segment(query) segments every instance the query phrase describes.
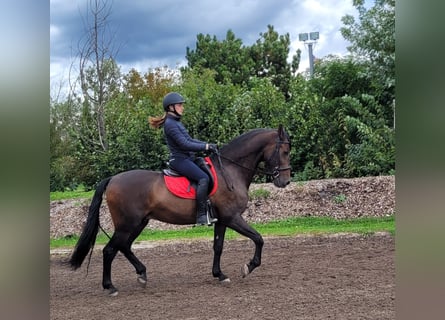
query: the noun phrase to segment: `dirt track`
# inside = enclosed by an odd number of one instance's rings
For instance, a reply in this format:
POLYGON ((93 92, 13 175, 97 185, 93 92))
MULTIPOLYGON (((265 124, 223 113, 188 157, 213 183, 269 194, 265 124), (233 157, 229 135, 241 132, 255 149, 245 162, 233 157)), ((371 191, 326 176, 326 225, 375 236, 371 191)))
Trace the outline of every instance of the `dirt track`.
POLYGON ((62 263, 69 257, 65 254, 52 254, 50 262, 50 313, 51 319, 205 319, 395 319, 395 244, 394 237, 387 235, 359 236, 346 235, 326 237, 266 238, 263 253, 263 264, 245 279, 240 276, 240 267, 251 259, 254 249, 251 240, 236 240, 226 241, 222 258, 222 271, 232 279, 230 284, 222 285, 211 276, 212 253, 212 241, 203 241, 172 243, 144 248, 135 248, 135 253, 147 267, 149 280, 146 287, 142 288, 137 284, 134 270, 124 257, 119 253, 113 264, 112 274, 114 283, 119 290, 118 297, 108 297, 101 288, 102 258, 100 250, 95 251, 92 257, 89 273, 86 278, 86 262, 78 271, 73 271, 62 263))

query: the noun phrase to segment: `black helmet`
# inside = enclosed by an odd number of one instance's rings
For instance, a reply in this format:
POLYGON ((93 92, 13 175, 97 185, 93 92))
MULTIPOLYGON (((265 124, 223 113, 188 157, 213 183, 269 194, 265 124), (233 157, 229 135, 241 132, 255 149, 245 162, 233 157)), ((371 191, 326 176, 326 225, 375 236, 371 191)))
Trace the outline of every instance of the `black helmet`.
POLYGON ((186 102, 185 101, 183 97, 178 93, 174 92, 171 92, 164 96, 163 101, 163 107, 165 111, 168 111, 168 106, 175 104, 182 103, 186 102))

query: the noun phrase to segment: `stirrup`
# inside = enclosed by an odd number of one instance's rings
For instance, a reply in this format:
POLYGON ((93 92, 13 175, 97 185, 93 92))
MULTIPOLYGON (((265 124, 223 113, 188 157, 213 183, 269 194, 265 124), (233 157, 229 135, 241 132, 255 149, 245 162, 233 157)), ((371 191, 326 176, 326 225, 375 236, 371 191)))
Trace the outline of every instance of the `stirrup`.
POLYGON ((195 225, 198 226, 206 225, 208 226, 212 226, 212 224, 217 222, 218 220, 219 219, 210 217, 210 215, 208 211, 206 214, 206 221, 204 222, 198 222, 198 218, 195 225))

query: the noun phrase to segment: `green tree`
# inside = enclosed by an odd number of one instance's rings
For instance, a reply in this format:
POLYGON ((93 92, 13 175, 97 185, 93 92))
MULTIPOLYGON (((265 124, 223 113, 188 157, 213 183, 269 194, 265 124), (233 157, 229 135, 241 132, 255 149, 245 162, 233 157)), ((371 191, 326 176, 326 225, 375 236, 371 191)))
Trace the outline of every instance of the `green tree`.
POLYGON ((284 94, 273 84, 273 80, 269 78, 257 78, 255 77, 250 80, 248 88, 243 93, 238 104, 240 106, 250 114, 251 120, 251 124, 249 129, 254 128, 278 128, 278 125, 287 123, 288 115, 284 94))
POLYGON ((374 4, 371 8, 367 9, 364 4, 364 0, 354 0, 353 3, 358 11, 358 21, 351 15, 346 15, 341 19, 344 25, 341 29, 342 36, 352 44, 347 48, 357 59, 364 60, 369 62, 369 68, 368 72, 373 79, 375 88, 373 93, 386 108, 385 110, 386 118, 392 117, 393 111, 393 101, 395 98, 395 0, 376 0, 374 4))
POLYGON ((243 45, 242 40, 236 37, 232 30, 228 29, 225 40, 220 41, 214 36, 199 34, 197 36, 196 48, 193 50, 188 47, 186 49, 186 56, 188 63, 188 68, 199 70, 202 69, 210 69, 215 71, 215 80, 219 83, 231 83, 236 85, 246 83, 251 75, 254 67, 254 63, 248 54, 247 50, 243 45))
POLYGON ((124 75, 124 79, 123 84, 124 90, 129 97, 133 104, 141 100, 145 99, 149 99, 153 105, 161 102, 164 95, 168 93, 170 89, 175 83, 179 82, 179 71, 170 69, 166 66, 162 67, 158 67, 153 69, 149 69, 145 74, 141 74, 134 69, 131 69, 128 74, 124 75))
POLYGON ((183 119, 191 135, 199 139, 221 144, 227 142, 227 139, 238 132, 237 129, 240 125, 233 117, 230 113, 235 100, 240 91, 240 87, 230 83, 222 84, 218 84, 216 80, 216 71, 208 69, 196 70, 189 69, 183 71, 183 81, 180 89, 186 100, 186 107, 183 119))
POLYGON ((323 178, 323 173, 319 165, 319 157, 316 140, 318 135, 320 134, 319 119, 322 115, 320 112, 319 107, 323 99, 317 94, 313 90, 306 79, 303 76, 299 75, 292 79, 290 89, 291 96, 287 104, 288 120, 285 125, 290 133, 293 147, 291 150, 291 165, 298 180, 306 180, 323 178))
POLYGON ((270 78, 273 84, 278 87, 285 96, 285 97, 289 97, 289 88, 291 76, 291 72, 298 69, 300 52, 297 52, 293 57, 292 65, 287 62, 290 50, 290 37, 288 32, 284 35, 279 35, 274 29, 273 25, 267 25, 268 30, 264 33, 260 33, 260 37, 250 49, 250 56, 255 63, 255 75, 262 78, 266 77, 270 78))
POLYGON ((50 102, 50 124, 49 128, 50 150, 50 191, 63 191, 67 188, 75 188, 79 181, 77 174, 77 162, 75 158, 78 142, 73 133, 73 129, 72 125, 76 123, 76 109, 73 103, 69 100, 62 102, 50 102))
POLYGON ((290 37, 288 33, 284 35, 280 35, 274 30, 273 26, 269 25, 266 33, 260 33, 260 38, 251 46, 244 46, 241 39, 237 38, 232 30, 228 30, 225 40, 220 41, 214 36, 198 34, 197 39, 196 48, 193 50, 187 47, 186 57, 189 64, 183 70, 190 69, 201 70, 210 69, 215 71, 215 79, 217 83, 222 84, 230 83, 234 85, 246 86, 252 77, 269 78, 275 86, 279 88, 286 97, 288 97, 289 83, 292 75, 298 68, 300 57, 300 53, 298 50, 293 57, 292 64, 287 62, 290 49, 290 37))
POLYGON ((331 57, 319 61, 313 78, 307 81, 303 79, 296 79, 292 83, 291 89, 292 95, 289 108, 293 115, 293 122, 290 126, 294 143, 298 147, 294 152, 293 164, 299 178, 304 179, 389 174, 394 168, 394 132, 388 125, 385 117, 384 108, 371 93, 373 92, 373 83, 366 75, 367 65, 348 58, 331 57))
POLYGON ((368 93, 374 90, 372 81, 367 74, 367 64, 361 61, 354 60, 352 57, 343 58, 331 55, 329 55, 321 59, 319 59, 316 64, 313 78, 308 81, 313 91, 325 99, 329 100, 346 95, 357 97, 364 93, 368 93))
POLYGON ((167 157, 167 152, 163 138, 159 131, 149 129, 147 118, 158 108, 153 104, 149 98, 143 98, 136 102, 132 101, 126 94, 121 94, 110 102, 107 108, 107 113, 106 122, 109 134, 109 148, 97 161, 98 170, 105 176, 113 175, 119 172, 134 169, 159 169, 164 166, 164 162, 167 157))
POLYGON ((349 103, 353 107, 353 111, 344 117, 343 122, 343 129, 346 134, 346 152, 344 158, 344 168, 345 176, 353 177, 358 176, 368 176, 392 173, 395 168, 395 141, 394 130, 386 125, 383 112, 384 108, 377 102, 373 96, 363 94, 360 100, 350 99, 349 103))

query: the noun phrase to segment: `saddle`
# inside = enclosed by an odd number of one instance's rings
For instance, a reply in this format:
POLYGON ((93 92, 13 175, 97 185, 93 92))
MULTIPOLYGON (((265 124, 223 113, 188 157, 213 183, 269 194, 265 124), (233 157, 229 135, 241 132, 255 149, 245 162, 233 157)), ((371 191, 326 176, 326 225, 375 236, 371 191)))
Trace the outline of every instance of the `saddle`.
MULTIPOLYGON (((170 167, 166 168, 168 169, 163 169, 164 180, 168 190, 175 195, 182 198, 189 199, 196 199, 196 183, 190 181, 187 177, 183 176, 170 167)), ((216 173, 215 169, 212 162, 209 157, 204 158, 198 157, 194 162, 209 176, 209 180, 208 195, 211 196, 216 192, 218 184, 216 173)))

